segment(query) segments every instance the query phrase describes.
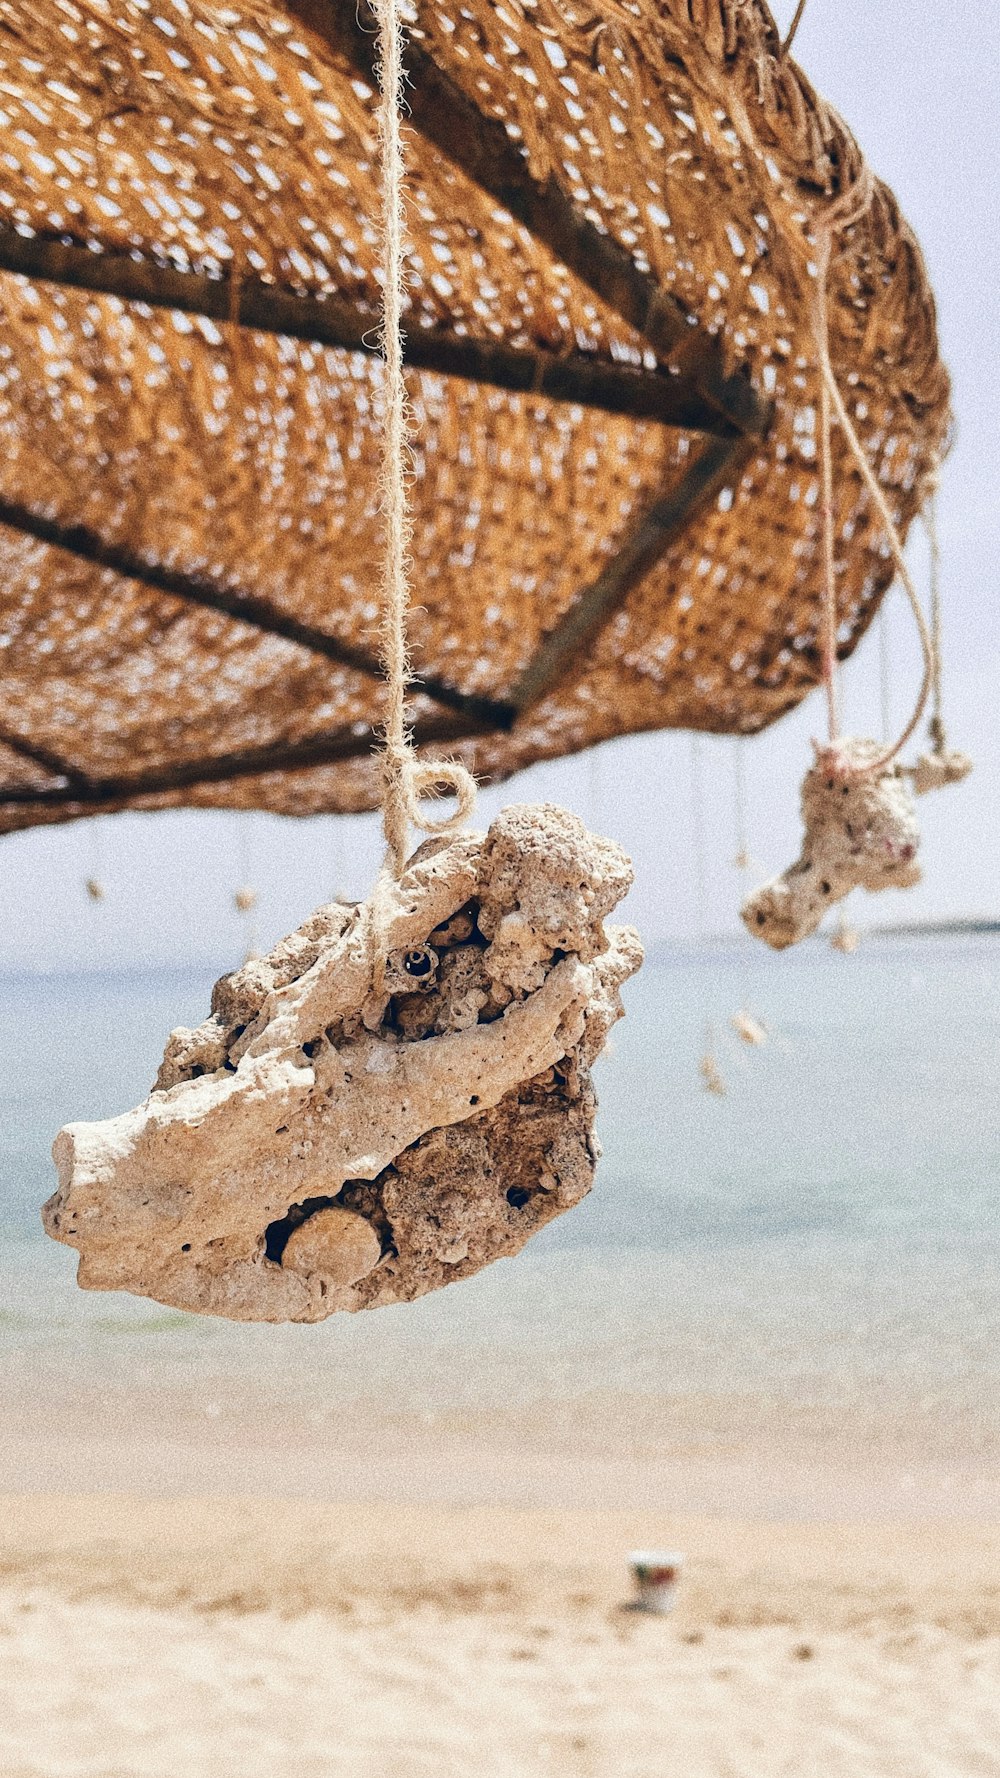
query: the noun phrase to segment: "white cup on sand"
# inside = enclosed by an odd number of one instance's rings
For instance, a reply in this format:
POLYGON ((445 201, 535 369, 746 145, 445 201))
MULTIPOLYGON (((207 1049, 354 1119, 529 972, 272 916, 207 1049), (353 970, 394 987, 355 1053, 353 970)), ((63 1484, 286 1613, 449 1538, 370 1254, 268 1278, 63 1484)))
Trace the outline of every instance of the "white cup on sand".
POLYGON ((637 1590, 635 1609, 655 1614, 667 1614, 676 1604, 678 1576, 685 1557, 679 1553, 657 1550, 632 1551, 629 1560, 637 1590))

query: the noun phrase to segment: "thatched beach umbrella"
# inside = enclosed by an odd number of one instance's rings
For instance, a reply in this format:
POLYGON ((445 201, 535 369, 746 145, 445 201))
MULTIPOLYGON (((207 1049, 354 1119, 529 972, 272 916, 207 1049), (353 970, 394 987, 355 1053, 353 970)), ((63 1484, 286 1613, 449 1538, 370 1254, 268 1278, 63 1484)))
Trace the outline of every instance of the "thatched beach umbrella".
MULTIPOLYGON (((0 831, 125 808, 209 805, 303 813, 369 808, 379 797, 369 749, 383 706, 375 654, 381 403, 373 39, 365 0, 288 0, 283 7, 181 0, 5 0, 0 55, 3 164, 0 174, 0 607, 4 696, 0 716, 0 831)), ((462 7, 416 7, 409 34, 411 275, 407 349, 415 432, 413 614, 415 736, 493 776, 624 733, 679 726, 750 734, 787 712, 818 682, 821 576, 816 451, 817 380, 809 311, 809 231, 858 176, 858 148, 788 56, 760 0, 466 0, 462 7)), ((832 365, 900 529, 917 512, 946 440, 948 390, 922 257, 889 192, 876 182, 862 215, 839 236, 829 284, 832 365)), ((860 475, 835 432, 840 650, 854 648, 894 570, 860 475)))

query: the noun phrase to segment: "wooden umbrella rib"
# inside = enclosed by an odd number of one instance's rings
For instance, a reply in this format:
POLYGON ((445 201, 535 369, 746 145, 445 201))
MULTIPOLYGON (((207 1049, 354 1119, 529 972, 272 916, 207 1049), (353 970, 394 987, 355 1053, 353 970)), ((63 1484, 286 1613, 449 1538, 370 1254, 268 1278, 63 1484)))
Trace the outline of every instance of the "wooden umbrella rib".
MULTIPOLYGON (((378 314, 338 297, 300 295, 251 278, 234 287, 231 280, 108 249, 96 252, 78 243, 4 229, 0 231, 0 269, 32 280, 195 315, 223 325, 236 321, 245 328, 378 356, 378 314)), ((697 379, 690 375, 601 362, 576 351, 568 354, 509 346, 444 330, 413 328, 406 337, 407 364, 413 369, 693 431, 724 435, 733 432, 736 422, 706 400, 697 379)))
MULTIPOLYGON (((658 356, 665 359, 683 344, 686 365, 697 365, 696 379, 704 399, 741 431, 763 433, 767 424, 767 405, 744 374, 726 375, 719 341, 698 333, 687 310, 610 235, 596 227, 550 175, 543 183, 532 176, 527 161, 500 120, 487 117, 463 89, 439 66, 415 36, 407 44, 409 123, 474 184, 490 195, 559 261, 648 342, 658 356)), ((284 9, 374 87, 375 20, 368 0, 283 0, 284 9)))
MULTIPOLYGON (((140 774, 91 780, 68 789, 36 790, 10 790, 0 793, 0 825, 4 810, 26 805, 78 807, 83 811, 133 806, 138 799, 273 773, 283 774, 339 764, 371 753, 374 732, 367 728, 361 733, 351 730, 294 743, 281 744, 220 756, 179 762, 140 774)), ((429 717, 413 724, 413 738, 416 745, 444 744, 490 732, 484 724, 455 717, 429 717)))
POLYGON ((727 440, 710 440, 682 477, 644 512, 598 578, 580 593, 557 626, 549 633, 509 694, 511 708, 518 716, 534 707, 566 674, 624 602, 629 592, 653 569, 695 515, 739 469, 758 441, 750 437, 727 440))
MULTIPOLYGON (((278 636, 366 677, 381 680, 381 666, 373 655, 303 623, 258 596, 226 588, 153 562, 104 540, 82 525, 66 526, 0 496, 0 524, 81 560, 187 603, 218 612, 269 635, 278 636)), ((413 685, 438 703, 478 721, 495 725, 509 719, 505 704, 459 691, 444 681, 415 671, 413 685)))
POLYGON ((50 749, 39 745, 17 734, 4 724, 0 724, 0 744, 9 751, 38 767, 52 777, 63 780, 63 785, 58 787, 64 793, 67 786, 85 783, 82 774, 50 749))

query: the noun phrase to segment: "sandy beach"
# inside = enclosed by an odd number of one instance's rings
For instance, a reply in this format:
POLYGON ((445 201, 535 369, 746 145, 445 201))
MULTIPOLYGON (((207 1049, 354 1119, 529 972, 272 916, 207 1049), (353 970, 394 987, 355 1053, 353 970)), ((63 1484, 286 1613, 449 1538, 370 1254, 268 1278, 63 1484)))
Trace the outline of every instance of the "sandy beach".
POLYGON ((798 998, 823 1008, 789 1054, 768 1048, 720 1105, 686 1082, 700 1036, 701 977, 680 965, 640 983, 603 1091, 604 1172, 557 1244, 543 1235, 517 1259, 410 1307, 308 1327, 243 1327, 176 1315, 154 1303, 77 1291, 70 1253, 42 1239, 37 1208, 51 1186, 50 1135, 69 1116, 126 1104, 148 1079, 151 1041, 181 1015, 176 985, 106 983, 99 1016, 113 1033, 100 1077, 89 1044, 95 985, 9 997, 2 1152, 11 1193, 0 1279, 0 1778, 1000 1778, 1000 1399, 995 1140, 984 1116, 1000 1061, 992 953, 945 946, 939 954, 862 956, 853 972, 832 978, 826 951, 762 1003, 777 1029, 794 1031, 798 998), (629 1612, 628 1550, 651 1544, 686 1554, 677 1613, 660 1621, 629 1612), (60 1067, 39 1073, 36 1055, 59 1055, 60 1067))
POLYGON ((959 1521, 787 1524, 640 1513, 317 1503, 286 1499, 143 1500, 132 1496, 6 1496, 0 1536, 0 1766, 6 1778, 305 1778, 305 1774, 528 1778, 528 1774, 777 1778, 781 1774, 892 1778, 1000 1773, 1000 1527, 959 1521), (629 1612, 625 1552, 651 1541, 677 1547, 688 1557, 678 1610, 667 1620, 629 1612))

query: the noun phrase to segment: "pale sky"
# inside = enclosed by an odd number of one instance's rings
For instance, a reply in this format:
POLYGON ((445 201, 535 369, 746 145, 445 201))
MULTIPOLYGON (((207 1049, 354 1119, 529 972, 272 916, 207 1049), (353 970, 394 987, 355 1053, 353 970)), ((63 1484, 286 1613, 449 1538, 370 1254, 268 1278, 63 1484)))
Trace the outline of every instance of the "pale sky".
MULTIPOLYGON (((1000 524, 998 387, 1000 280, 995 188, 999 152, 996 87, 1000 58, 1000 7, 995 0, 809 0, 794 52, 811 79, 848 119, 875 170, 893 186, 924 248, 937 299, 943 350, 953 376, 958 435, 943 476, 939 507, 945 610, 946 717, 952 742, 975 755, 976 773, 965 785, 921 800, 924 880, 913 892, 851 899, 856 923, 949 915, 1000 915, 1000 830, 996 814, 1000 751, 994 715, 1000 672, 995 585, 1000 524)), ((269 944, 337 889, 359 897, 370 887, 379 852, 375 817, 293 820, 209 812, 116 816, 0 839, 0 969, 193 961, 232 966, 246 947, 246 926, 232 908, 232 891, 246 877, 260 891, 256 939, 269 944), (107 899, 98 906, 88 900, 82 883, 91 874, 103 880, 107 899)), ((634 859, 638 879, 627 910, 649 941, 734 929, 742 885, 730 862, 735 851, 734 741, 706 738, 700 746, 710 882, 704 919, 700 919, 691 845, 691 741, 687 735, 662 734, 610 744, 594 754, 534 769, 480 799, 480 826, 502 802, 557 799, 621 841, 634 859)), ((816 694, 800 710, 743 749, 751 849, 767 873, 784 867, 799 851, 798 786, 809 758, 809 738, 823 728, 816 694)), ((848 732, 879 732, 879 643, 874 629, 844 673, 845 725, 848 732)), ((886 613, 894 721, 907 711, 919 671, 902 594, 894 589, 886 613)), ((919 584, 926 585, 926 547, 916 526, 910 553, 919 584)), ((794 8, 785 0, 775 10, 783 26, 794 8)))

